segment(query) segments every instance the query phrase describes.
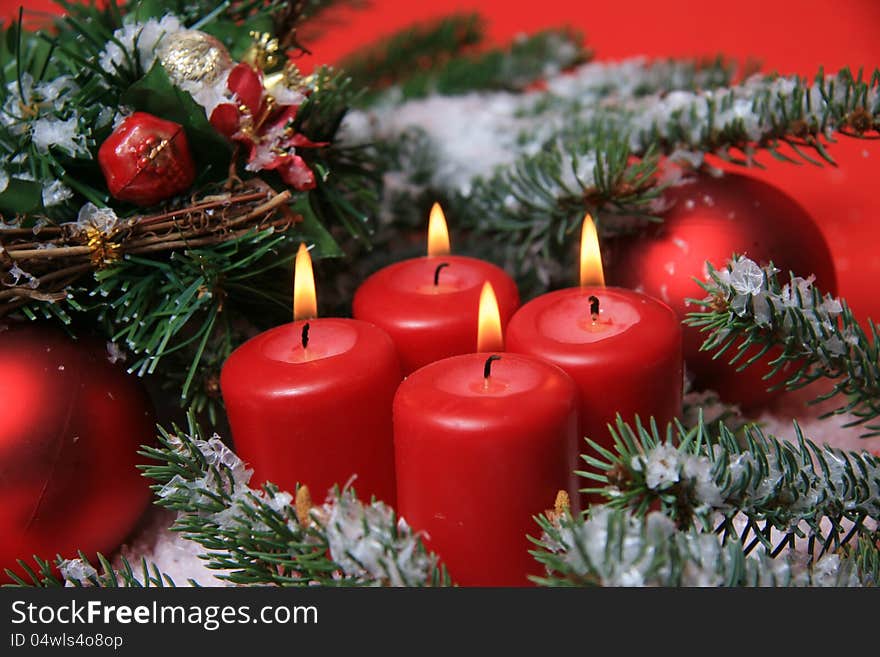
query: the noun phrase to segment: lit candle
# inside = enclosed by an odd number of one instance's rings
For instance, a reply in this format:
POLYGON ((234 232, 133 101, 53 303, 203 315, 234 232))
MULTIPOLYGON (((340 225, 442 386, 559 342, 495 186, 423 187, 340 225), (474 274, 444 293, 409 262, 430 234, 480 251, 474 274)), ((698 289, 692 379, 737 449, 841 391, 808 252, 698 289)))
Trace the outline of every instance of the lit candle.
POLYGON ((388 334, 370 323, 339 318, 316 319, 317 308, 310 256, 302 244, 296 257, 294 295, 294 322, 268 330, 237 348, 222 367, 221 386, 236 451, 254 470, 255 482, 271 481, 284 489, 293 490, 296 483, 306 484, 320 496, 335 484, 344 485, 354 476, 354 487, 365 500, 373 495, 390 504, 394 503, 394 481, 391 403, 401 375, 395 348, 388 334))
MULTIPOLYGON (((554 365, 524 355, 483 353, 453 356, 430 364, 414 372, 401 384, 394 401, 394 423, 398 510, 412 527, 425 532, 427 545, 437 553, 459 585, 526 586, 528 574, 540 574, 540 565, 527 553, 532 546, 527 537, 540 534, 533 517, 551 506, 559 489, 574 495, 579 444, 577 422, 578 391, 570 377, 554 365)), ((485 307, 492 302, 488 293, 480 309, 482 345, 501 344, 501 331, 497 309, 485 307)))
POLYGON ((428 256, 403 261, 386 267, 369 277, 358 289, 353 302, 353 314, 355 318, 373 323, 387 331, 396 344, 405 375, 426 364, 453 355, 473 352, 476 337, 478 302, 484 282, 490 282, 497 296, 500 317, 503 327, 520 304, 516 284, 501 268, 482 260, 450 254, 448 230, 440 205, 435 204, 429 217, 428 256))
POLYGON ((592 219, 588 215, 584 221, 581 244, 581 286, 552 292, 541 296, 524 305, 512 318, 507 330, 507 347, 509 351, 526 354, 554 363, 570 374, 580 389, 581 434, 608 448, 613 443, 606 424, 615 422, 616 413, 631 423, 637 414, 644 422, 652 415, 662 427, 681 413, 683 385, 682 338, 681 326, 674 312, 658 300, 627 289, 605 287, 598 242, 592 219))

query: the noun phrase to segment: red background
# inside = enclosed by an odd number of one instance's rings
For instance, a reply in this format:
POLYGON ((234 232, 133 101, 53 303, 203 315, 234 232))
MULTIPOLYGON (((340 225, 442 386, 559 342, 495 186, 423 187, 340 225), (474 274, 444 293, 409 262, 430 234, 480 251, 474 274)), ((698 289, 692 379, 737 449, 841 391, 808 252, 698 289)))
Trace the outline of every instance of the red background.
MULTIPOLYGON (((579 2, 548 0, 540 3, 505 0, 462 1, 373 0, 367 11, 344 10, 337 13, 346 23, 310 44, 320 62, 332 62, 357 47, 417 21, 461 11, 479 11, 488 19, 491 41, 503 44, 519 33, 567 24, 584 31, 598 59, 612 60, 637 55, 681 57, 722 54, 744 61, 747 57, 761 60, 765 71, 813 75, 821 64, 831 73, 844 65, 869 70, 880 65, 880 3, 876 0, 740 0, 730 3, 689 0, 631 0, 627 2, 579 2)), ((805 206, 821 226, 835 257, 841 292, 860 316, 880 317, 880 296, 874 292, 880 269, 880 256, 874 243, 874 221, 880 218, 880 195, 876 192, 880 165, 880 142, 843 138, 830 151, 840 164, 838 168, 778 163, 769 156, 761 158, 768 170, 752 170, 751 174, 778 185, 805 206)), ((0 0, 0 16, 15 13, 21 0, 0 0)), ((51 9, 51 0, 30 0, 26 6, 34 11, 51 9)))

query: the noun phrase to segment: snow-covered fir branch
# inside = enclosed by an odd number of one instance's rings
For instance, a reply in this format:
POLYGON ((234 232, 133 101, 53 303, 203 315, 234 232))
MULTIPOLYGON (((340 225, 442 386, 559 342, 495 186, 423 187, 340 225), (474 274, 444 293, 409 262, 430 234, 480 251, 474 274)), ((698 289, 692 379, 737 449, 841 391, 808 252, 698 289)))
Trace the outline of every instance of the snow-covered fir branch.
POLYGON ((482 91, 453 96, 437 94, 425 99, 404 101, 393 90, 386 93, 382 100, 368 110, 348 113, 344 122, 342 137, 350 144, 394 141, 413 129, 424 131, 428 138, 424 147, 434 149, 438 160, 431 182, 436 188, 469 192, 474 178, 490 176, 497 167, 509 167, 519 157, 536 154, 567 129, 605 114, 605 108, 616 104, 622 107, 641 98, 647 103, 672 90, 716 86, 719 81, 729 82, 730 74, 726 68, 715 65, 702 68, 690 61, 667 60, 652 62, 638 58, 618 63, 588 63, 569 73, 558 73, 549 77, 546 90, 534 90, 523 93, 482 91))
POLYGON ((324 503, 313 505, 307 488, 301 486, 294 495, 269 484, 258 490, 249 486, 252 472, 216 435, 204 440, 192 425, 191 434, 162 432, 160 447, 147 450, 145 454, 160 464, 145 468, 147 475, 158 482, 155 488, 160 504, 179 512, 174 529, 203 546, 208 567, 222 572, 217 576, 237 584, 401 586, 443 585, 449 582, 435 555, 426 551, 419 536, 383 502, 362 503, 351 488, 331 491, 324 503))
POLYGON ((702 423, 690 429, 670 425, 664 434, 656 426, 632 425, 619 421, 613 431, 614 451, 589 441, 591 448, 583 457, 589 468, 579 474, 602 485, 594 491, 604 494, 610 506, 646 511, 652 504, 659 503, 660 511, 680 525, 737 537, 747 553, 760 546, 774 555, 794 549, 815 558, 857 542, 862 536, 875 543, 880 537, 880 459, 867 452, 848 452, 826 446, 818 447, 805 438, 796 424, 797 445, 765 435, 756 425, 747 425, 738 436, 722 424, 715 428, 702 423))
MULTIPOLYGON (((80 90, 75 80, 70 75, 61 75, 49 81, 36 81, 30 73, 24 72, 19 79, 14 79, 6 84, 0 119, 0 131, 7 133, 15 145, 15 153, 10 149, 0 169, 0 193, 4 192, 12 180, 30 182, 35 180, 40 158, 49 158, 50 147, 70 157, 88 156, 87 132, 84 128, 84 120, 77 108, 76 97, 80 90)), ((40 178, 42 189, 42 205, 47 208, 58 205, 73 195, 73 190, 56 178, 40 178)), ((0 152, 7 150, 0 146, 0 152)))
POLYGON ((161 572, 157 566, 142 559, 137 569, 126 559, 121 557, 119 567, 114 567, 103 554, 97 554, 97 566, 92 563, 88 557, 81 553, 79 557, 68 559, 58 558, 52 563, 35 556, 33 564, 18 559, 19 571, 5 570, 7 577, 17 586, 32 586, 45 588, 66 587, 144 588, 157 587, 175 587, 175 582, 166 574, 161 572))
POLYGON ((394 163, 383 172, 386 192, 382 220, 415 224, 415 220, 400 213, 419 211, 428 197, 443 200, 458 223, 494 238, 508 264, 522 271, 534 271, 545 287, 586 210, 592 212, 604 233, 630 229, 635 221, 658 220, 664 211, 662 187, 678 183, 689 170, 702 165, 707 152, 745 164, 756 164, 760 151, 767 150, 775 157, 818 162, 832 160, 826 145, 838 133, 869 137, 880 128, 880 70, 865 78, 854 76, 846 69, 831 77, 820 72, 813 81, 795 76, 754 75, 732 86, 729 69, 718 66, 704 68, 691 62, 634 60, 611 63, 588 63, 572 71, 549 76, 545 88, 522 92, 490 91, 403 101, 390 91, 371 109, 349 113, 343 124, 343 142, 350 144, 381 143, 385 161, 394 163))
POLYGON ((877 584, 876 547, 864 542, 842 553, 827 553, 814 562, 794 552, 775 558, 762 550, 746 555, 737 536, 726 540, 717 534, 692 527, 681 529, 663 513, 655 512, 640 516, 606 506, 593 506, 586 518, 574 518, 568 513, 540 520, 543 534, 533 554, 547 568, 547 575, 536 580, 543 585, 644 587, 656 586, 714 587, 723 586, 872 586, 877 584))
POLYGON ((145 21, 139 21, 129 15, 125 17, 123 26, 115 30, 105 46, 98 55, 97 62, 106 74, 116 75, 123 73, 137 77, 148 71, 156 60, 158 47, 165 37, 181 31, 184 27, 178 17, 170 12, 159 18, 150 18, 145 21))
MULTIPOLYGON (((777 139, 800 140, 830 136, 836 130, 848 130, 859 135, 876 130, 880 119, 880 69, 867 80, 854 78, 846 68, 833 77, 820 73, 813 84, 797 76, 780 77, 755 74, 736 86, 718 86, 731 80, 727 69, 716 67, 701 68, 688 61, 655 61, 633 59, 615 63, 588 63, 569 73, 559 73, 548 78, 545 89, 522 93, 500 92, 477 92, 460 96, 435 95, 427 99, 399 102, 392 92, 369 111, 351 113, 346 119, 343 133, 350 143, 392 141, 414 128, 424 131, 440 159, 432 182, 436 187, 468 193, 475 177, 488 177, 499 167, 510 167, 517 158, 535 154, 554 141, 584 126, 626 134, 633 154, 642 154, 659 143, 665 152, 679 154, 689 162, 699 161, 699 153, 724 151, 729 148, 777 147, 777 139)), ((806 148, 822 147, 811 142, 806 148)))
MULTIPOLYGON (((822 399, 841 396, 844 400, 834 414, 851 413, 861 422, 868 422, 880 416, 880 349, 875 325, 869 321, 867 331, 857 322, 845 301, 823 293, 814 286, 812 277, 806 278, 790 273, 785 283, 780 281, 779 272, 772 264, 761 266, 746 257, 737 257, 719 271, 708 265, 709 280, 703 285, 708 295, 701 303, 705 310, 690 314, 687 323, 707 333, 703 348, 744 368, 773 348, 778 350, 772 362, 774 372, 783 371, 787 388, 799 388, 821 377, 833 381, 834 386, 822 399)), ((870 423, 867 428, 872 433, 879 429, 870 423)))

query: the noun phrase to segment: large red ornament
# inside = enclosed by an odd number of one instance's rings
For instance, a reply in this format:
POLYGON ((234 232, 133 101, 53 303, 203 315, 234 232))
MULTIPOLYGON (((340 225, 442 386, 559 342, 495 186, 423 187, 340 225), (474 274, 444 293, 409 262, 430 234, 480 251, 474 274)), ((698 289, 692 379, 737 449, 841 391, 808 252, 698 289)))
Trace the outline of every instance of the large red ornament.
MULTIPOLYGON (((724 267, 734 253, 744 255, 763 265, 771 261, 786 275, 790 271, 805 277, 814 274, 819 289, 836 294, 837 280, 830 250, 818 227, 803 207, 779 189, 761 181, 742 175, 729 173, 721 177, 699 175, 695 182, 667 190, 667 198, 673 205, 661 224, 646 230, 640 237, 622 239, 612 245, 606 264, 608 283, 641 290, 666 302, 683 318, 686 313, 699 310, 698 306, 685 302, 689 298, 703 299, 706 293, 693 279, 706 280, 706 260, 718 268, 724 267)), ((762 406, 779 393, 767 393, 768 385, 779 381, 779 376, 769 382, 760 378, 769 371, 768 356, 739 373, 728 362, 734 352, 729 351, 715 361, 711 353, 698 351, 706 335, 688 326, 684 331, 684 356, 697 388, 715 389, 725 401, 739 404, 745 409, 762 406)))
POLYGON ((126 118, 102 144, 98 153, 98 160, 111 194, 116 198, 142 206, 153 205, 187 190, 195 180, 195 169, 185 132, 181 125, 143 112, 136 112, 126 118))
POLYGON ((59 554, 66 558, 76 557, 78 549, 93 557, 96 552, 110 553, 126 538, 149 503, 151 495, 148 484, 135 467, 141 460, 136 453, 140 445, 152 442, 155 430, 151 404, 141 383, 110 362, 106 344, 92 339, 73 340, 56 328, 27 324, 0 331, 0 538, 0 582, 5 568, 20 572, 16 559, 32 562, 33 555, 52 560, 59 554))

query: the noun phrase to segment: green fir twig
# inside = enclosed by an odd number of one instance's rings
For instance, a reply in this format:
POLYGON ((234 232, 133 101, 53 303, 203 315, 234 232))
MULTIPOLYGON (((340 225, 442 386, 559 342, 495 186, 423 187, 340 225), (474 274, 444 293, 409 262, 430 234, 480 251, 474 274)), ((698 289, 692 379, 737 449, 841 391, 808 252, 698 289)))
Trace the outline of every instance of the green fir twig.
POLYGON ((599 485, 586 490, 604 495, 611 507, 629 509, 643 516, 655 505, 679 527, 719 533, 725 538, 737 535, 746 555, 759 546, 773 556, 796 546, 814 559, 854 544, 861 536, 875 543, 880 537, 876 524, 880 516, 880 459, 866 452, 848 452, 826 446, 819 447, 805 438, 795 423, 796 445, 764 434, 755 424, 744 427, 739 436, 722 424, 712 428, 702 422, 690 429, 671 424, 663 434, 655 425, 630 425, 620 420, 610 428, 614 439, 613 449, 607 449, 588 439, 591 450, 582 457, 590 469, 578 474, 599 485))
MULTIPOLYGON (((784 379, 774 387, 800 388, 822 378, 833 382, 833 388, 818 397, 817 402, 835 398, 843 399, 838 407, 824 415, 850 414, 856 417, 844 426, 868 423, 880 415, 880 347, 876 325, 869 319, 864 329, 844 300, 835 298, 816 288, 811 280, 790 273, 784 285, 772 264, 762 267, 746 257, 735 257, 724 270, 716 270, 708 263, 709 280, 702 284, 708 296, 698 302, 705 310, 689 314, 686 323, 707 333, 702 349, 714 352, 714 358, 726 358, 741 371, 767 354, 772 354, 767 380, 782 372, 784 379)), ((880 429, 876 424, 867 424, 866 436, 875 435, 880 429)))
MULTIPOLYGON (((136 570, 125 557, 120 559, 121 565, 115 568, 104 555, 98 553, 97 558, 100 572, 81 551, 79 557, 74 559, 64 559, 58 555, 54 564, 38 557, 34 557, 35 568, 23 560, 18 560, 19 570, 5 569, 6 574, 12 582, 11 586, 50 588, 65 586, 82 587, 120 588, 155 588, 176 587, 175 581, 168 575, 161 572, 157 566, 143 559, 136 570)), ((195 585, 195 581, 190 580, 190 585, 195 585)))
POLYGON ((160 505, 179 512, 173 529, 207 550, 202 556, 208 568, 218 571, 217 577, 237 584, 295 586, 321 584, 331 586, 386 586, 449 585, 449 579, 435 556, 426 551, 419 537, 382 502, 361 503, 351 489, 333 491, 325 504, 314 506, 305 488, 298 488, 295 497, 268 482, 259 491, 248 486, 251 470, 215 436, 205 439, 191 414, 189 431, 160 432, 158 447, 145 447, 142 454, 158 463, 143 467, 145 475, 157 482, 153 487, 160 505))
POLYGON ((794 552, 774 558, 764 550, 746 555, 736 535, 724 541, 716 534, 692 528, 679 529, 662 513, 652 512, 645 516, 633 515, 625 510, 596 505, 586 518, 576 518, 568 514, 553 518, 542 517, 537 520, 544 532, 532 554, 547 570, 547 575, 533 578, 541 586, 710 587, 833 587, 876 586, 880 580, 877 558, 880 552, 870 541, 862 540, 841 553, 828 553, 814 562, 794 552))

